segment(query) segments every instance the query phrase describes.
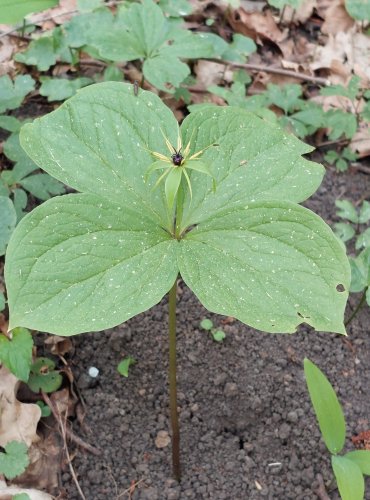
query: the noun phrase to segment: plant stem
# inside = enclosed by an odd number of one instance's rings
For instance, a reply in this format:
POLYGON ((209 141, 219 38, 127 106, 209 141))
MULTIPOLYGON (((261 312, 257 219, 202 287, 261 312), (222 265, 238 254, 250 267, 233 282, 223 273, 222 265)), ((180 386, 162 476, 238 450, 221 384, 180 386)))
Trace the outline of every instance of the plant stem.
POLYGON ((364 303, 366 299, 366 295, 368 287, 365 287, 365 288, 362 295, 360 300, 357 306, 345 323, 346 328, 351 322, 357 314, 361 308, 364 303))
POLYGON ((177 406, 176 353, 176 297, 177 281, 176 279, 169 293, 169 378, 170 400, 170 410, 172 433, 172 456, 173 472, 174 478, 179 482, 181 477, 180 468, 180 439, 177 406))

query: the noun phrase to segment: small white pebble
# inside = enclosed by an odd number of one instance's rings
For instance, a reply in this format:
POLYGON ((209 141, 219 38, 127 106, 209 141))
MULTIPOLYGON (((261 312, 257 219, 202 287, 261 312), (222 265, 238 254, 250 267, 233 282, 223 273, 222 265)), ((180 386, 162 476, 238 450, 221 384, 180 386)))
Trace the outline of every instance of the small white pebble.
POLYGON ((98 369, 95 367, 90 367, 88 371, 88 373, 90 377, 95 378, 99 375, 99 369, 98 369))

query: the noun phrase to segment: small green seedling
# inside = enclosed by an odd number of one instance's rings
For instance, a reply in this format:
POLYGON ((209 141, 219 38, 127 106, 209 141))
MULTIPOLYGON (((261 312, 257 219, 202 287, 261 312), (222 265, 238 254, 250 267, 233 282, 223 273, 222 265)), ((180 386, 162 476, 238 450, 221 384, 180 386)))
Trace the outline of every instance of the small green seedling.
POLYGON ((359 209, 352 204, 349 200, 336 200, 337 214, 340 218, 344 219, 347 222, 341 222, 334 225, 336 234, 345 242, 349 241, 354 237, 356 237, 356 241, 355 246, 356 250, 361 250, 370 247, 370 228, 368 227, 370 220, 370 202, 365 200, 359 209))
POLYGON ((44 402, 40 400, 41 401, 37 401, 36 403, 39 407, 41 411, 41 417, 49 417, 51 414, 51 410, 49 406, 44 403, 44 402))
POLYGON ((338 455, 342 450, 345 442, 346 426, 343 411, 332 386, 326 377, 316 365, 306 358, 304 359, 304 370, 308 389, 318 422, 321 433, 326 446, 331 454, 331 460, 334 473, 342 500, 363 500, 365 487, 363 475, 370 475, 370 450, 364 450, 352 451, 342 455, 338 455))
POLYGON ((12 498, 12 500, 31 500, 31 499, 27 493, 21 493, 14 495, 12 498))
POLYGON ((127 378, 129 375, 129 368, 137 362, 133 357, 129 356, 128 356, 121 360, 117 367, 117 371, 123 376, 127 378))
POLYGON ((169 292, 169 375, 174 477, 180 479, 179 438, 176 379, 176 290, 179 275, 209 311, 238 319, 260 330, 271 332, 294 332, 302 322, 319 330, 345 334, 343 317, 350 281, 350 269, 343 245, 318 215, 299 205, 317 189, 322 180, 325 168, 302 157, 313 149, 279 127, 237 107, 209 107, 187 115, 180 128, 171 110, 154 94, 117 81, 87 86, 53 112, 23 127, 20 136, 21 145, 37 165, 78 192, 50 199, 23 218, 14 231, 7 249, 5 269, 11 329, 21 326, 66 336, 113 327, 152 307, 169 292), (186 168, 190 183, 185 174, 172 177, 170 186, 158 182, 163 172, 152 171, 153 151, 164 156, 167 175, 186 168), (189 161, 205 165, 211 175, 189 168, 189 161), (185 145, 184 151, 169 152, 167 141, 172 146, 185 145))
POLYGON ((225 338, 226 337, 225 333, 221 330, 215 329, 212 321, 206 318, 201 321, 200 326, 205 330, 210 331, 211 334, 213 338, 216 342, 222 342, 225 338))
POLYGON ((31 390, 36 393, 42 392, 49 393, 54 392, 59 389, 62 383, 62 377, 59 372, 55 370, 55 364, 52 360, 48 358, 40 357, 31 365, 29 378, 28 385, 31 390))
POLYGON ((356 161, 358 157, 356 153, 352 151, 349 147, 345 147, 342 151, 338 153, 337 151, 333 150, 328 151, 324 156, 326 162, 331 165, 335 165, 336 169, 342 172, 346 171, 349 167, 351 162, 356 161))
POLYGON ((8 479, 12 479, 18 476, 23 473, 29 464, 29 459, 27 451, 27 447, 25 443, 16 441, 10 441, 4 448, 5 452, 0 452, 0 474, 2 474, 8 479))

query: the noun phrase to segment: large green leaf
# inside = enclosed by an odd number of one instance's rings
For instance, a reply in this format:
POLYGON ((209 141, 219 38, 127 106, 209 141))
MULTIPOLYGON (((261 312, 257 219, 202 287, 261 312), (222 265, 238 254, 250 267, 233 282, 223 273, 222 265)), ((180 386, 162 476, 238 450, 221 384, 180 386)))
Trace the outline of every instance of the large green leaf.
POLYGON ((222 211, 226 208, 242 207, 251 202, 274 199, 301 202, 310 196, 320 185, 325 169, 320 165, 304 159, 301 155, 309 152, 313 149, 278 127, 259 118, 247 111, 231 107, 222 108, 211 107, 204 110, 192 113, 184 120, 181 129, 185 145, 190 140, 192 145, 191 152, 196 152, 213 144, 202 156, 211 166, 211 171, 216 180, 217 188, 215 193, 210 179, 207 183, 202 174, 192 173, 193 195, 192 199, 188 196, 183 218, 184 227, 208 219, 209 215, 222 211))
POLYGON ((22 20, 27 14, 44 10, 57 5, 59 0, 0 0, 0 24, 13 24, 18 22, 22 20))
POLYGON ((17 220, 17 216, 16 211, 12 202, 7 196, 0 196, 0 215, 1 213, 0 222, 0 256, 4 255, 8 242, 13 231, 16 225, 17 220))
POLYGON ((333 470, 337 481, 339 491, 342 500, 363 500, 364 498, 365 487, 364 480, 360 467, 354 462, 342 456, 331 456, 333 470))
POLYGON ((70 335, 90 330, 95 331, 114 326, 149 308, 158 302, 172 286, 178 272, 175 251, 176 240, 171 239, 167 232, 155 225, 140 207, 129 209, 100 197, 87 194, 74 194, 52 199, 37 208, 20 222, 9 247, 5 270, 10 311, 10 329, 20 325, 63 335, 70 335))
POLYGON ((270 332, 294 332, 297 326, 303 322, 308 323, 318 330, 346 333, 342 322, 342 314, 347 298, 347 292, 339 292, 336 287, 341 284, 348 290, 350 277, 348 262, 341 242, 334 237, 329 227, 316 215, 304 208, 289 202, 278 201, 268 202, 253 202, 244 208, 237 208, 222 212, 197 226, 182 239, 178 260, 180 272, 184 280, 207 309, 217 313, 235 317, 258 329, 270 332))
POLYGON ((28 75, 18 75, 13 82, 8 75, 3 75, 5 76, 0 77, 0 113, 2 113, 9 109, 14 109, 18 108, 21 104, 26 95, 34 89, 35 85, 35 81, 28 75))
POLYGON ((304 359, 304 369, 306 381, 310 396, 316 415, 323 438, 327 447, 332 454, 337 454, 342 450, 345 440, 345 421, 342 409, 334 390, 327 378, 316 365, 306 358, 304 359))
POLYGON ((345 0, 345 7, 350 16, 357 20, 361 20, 370 21, 370 0, 345 0))
POLYGON ((148 184, 143 181, 145 172, 153 161, 148 149, 168 154, 159 126, 174 145, 177 141, 178 125, 171 111, 152 93, 139 91, 139 95, 135 96, 133 86, 116 82, 108 82, 81 89, 76 96, 67 101, 54 112, 24 126, 21 132, 21 143, 27 153, 39 166, 62 182, 78 190, 98 194, 108 199, 130 207, 145 207, 155 220, 160 220, 162 225, 168 225, 169 218, 165 203, 163 203, 164 193, 151 189, 155 181, 155 175, 148 184))

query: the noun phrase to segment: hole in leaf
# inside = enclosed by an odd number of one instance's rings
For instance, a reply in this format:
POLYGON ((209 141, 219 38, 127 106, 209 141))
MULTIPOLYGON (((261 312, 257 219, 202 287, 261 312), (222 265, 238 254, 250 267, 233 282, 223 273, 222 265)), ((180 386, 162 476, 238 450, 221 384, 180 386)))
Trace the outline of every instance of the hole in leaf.
POLYGON ((336 286, 336 290, 339 292, 344 292, 345 290, 345 288, 343 284, 339 284, 336 286))

